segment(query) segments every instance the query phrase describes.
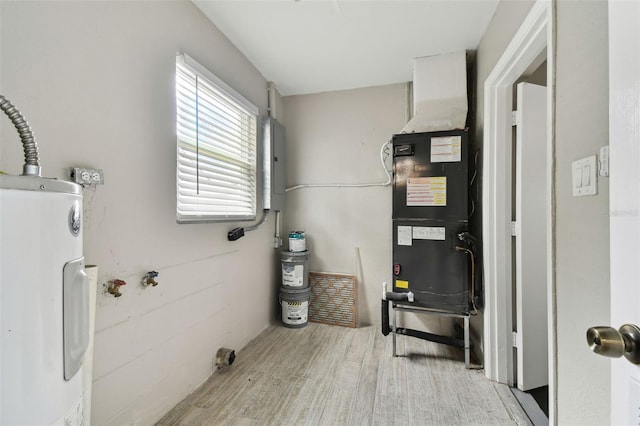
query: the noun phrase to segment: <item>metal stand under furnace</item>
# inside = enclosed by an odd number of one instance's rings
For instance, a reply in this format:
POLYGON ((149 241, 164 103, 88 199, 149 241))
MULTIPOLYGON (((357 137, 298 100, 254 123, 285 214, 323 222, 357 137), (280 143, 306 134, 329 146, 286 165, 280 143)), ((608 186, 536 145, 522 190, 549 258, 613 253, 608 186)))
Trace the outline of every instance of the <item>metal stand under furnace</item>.
POLYGON ((396 356, 396 334, 402 334, 463 348, 465 352, 465 367, 470 368, 469 316, 476 308, 474 239, 469 232, 469 149, 468 132, 464 130, 445 131, 394 135, 392 140, 393 148, 393 286, 392 291, 383 290, 385 297, 382 302, 382 332, 386 335, 393 331, 393 355, 396 356), (396 327, 396 311, 405 311, 462 318, 464 323, 464 335, 463 339, 396 327), (389 326, 388 300, 392 301, 393 325, 389 326))

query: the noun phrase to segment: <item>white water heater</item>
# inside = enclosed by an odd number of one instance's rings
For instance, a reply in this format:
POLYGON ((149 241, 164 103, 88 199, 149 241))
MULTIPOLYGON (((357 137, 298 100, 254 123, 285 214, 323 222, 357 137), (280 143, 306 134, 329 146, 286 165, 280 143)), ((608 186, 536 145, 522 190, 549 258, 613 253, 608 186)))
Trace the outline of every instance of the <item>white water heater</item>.
POLYGON ((84 420, 82 361, 89 339, 89 284, 84 268, 81 219, 82 215, 82 188, 74 183, 33 176, 0 175, 0 424, 5 425, 81 425, 89 422, 84 420))

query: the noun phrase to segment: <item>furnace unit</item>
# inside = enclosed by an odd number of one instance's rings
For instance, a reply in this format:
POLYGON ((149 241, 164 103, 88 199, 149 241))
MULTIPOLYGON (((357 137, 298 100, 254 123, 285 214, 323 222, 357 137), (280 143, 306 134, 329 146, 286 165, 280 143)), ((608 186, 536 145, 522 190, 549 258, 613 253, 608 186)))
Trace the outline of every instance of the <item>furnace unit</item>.
POLYGON ((467 130, 451 130, 425 133, 400 134, 393 136, 393 212, 392 216, 393 248, 393 291, 387 293, 383 302, 383 334, 394 331, 394 356, 395 354, 395 334, 403 334, 465 348, 465 364, 469 366, 469 315, 475 312, 475 305, 479 298, 475 287, 475 239, 469 232, 470 200, 469 143, 467 130), (459 339, 395 327, 395 310, 440 314, 464 319, 464 339, 459 339), (388 300, 393 301, 394 319, 393 329, 389 327, 388 314, 388 300))
POLYGON ((393 186, 393 249, 394 281, 393 290, 397 292, 413 291, 416 305, 458 313, 468 312, 470 303, 470 275, 468 254, 455 248, 463 246, 459 236, 468 232, 469 201, 468 150, 468 135, 466 131, 443 131, 441 132, 402 134, 393 136, 394 181, 393 186))

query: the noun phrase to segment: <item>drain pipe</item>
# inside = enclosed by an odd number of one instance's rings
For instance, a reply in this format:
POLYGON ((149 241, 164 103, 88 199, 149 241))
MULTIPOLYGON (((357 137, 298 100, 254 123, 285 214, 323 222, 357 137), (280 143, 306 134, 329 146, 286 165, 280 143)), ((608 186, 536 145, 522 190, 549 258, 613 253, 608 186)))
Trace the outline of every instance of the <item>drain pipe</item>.
MULTIPOLYGON (((389 300, 396 301, 401 301, 414 302, 414 294, 410 292, 405 293, 387 292, 387 283, 383 283, 383 295, 381 308, 381 317, 382 333, 385 337, 393 331, 389 324, 389 313, 388 309, 389 305, 389 300)), ((464 348, 464 341, 453 337, 443 336, 421 331, 401 327, 397 327, 395 331, 396 334, 405 335, 417 338, 460 348, 464 348)))
POLYGON ((383 337, 389 335, 392 330, 389 324, 389 303, 387 299, 387 284, 385 281, 383 284, 383 289, 381 303, 381 323, 383 337))
POLYGON ((382 332, 383 336, 389 335, 392 330, 389 324, 389 302, 385 299, 381 299, 381 318, 382 332))
POLYGON ((389 312, 388 308, 389 304, 389 300, 397 301, 401 301, 414 302, 414 292, 408 292, 404 293, 388 292, 387 289, 387 282, 384 282, 383 285, 381 312, 382 335, 387 336, 392 330, 389 324, 389 312))
POLYGON ((25 161, 22 175, 31 176, 41 176, 41 168, 39 162, 37 145, 31 129, 28 123, 17 108, 4 96, 0 94, 0 108, 9 118, 19 133, 23 146, 25 161))

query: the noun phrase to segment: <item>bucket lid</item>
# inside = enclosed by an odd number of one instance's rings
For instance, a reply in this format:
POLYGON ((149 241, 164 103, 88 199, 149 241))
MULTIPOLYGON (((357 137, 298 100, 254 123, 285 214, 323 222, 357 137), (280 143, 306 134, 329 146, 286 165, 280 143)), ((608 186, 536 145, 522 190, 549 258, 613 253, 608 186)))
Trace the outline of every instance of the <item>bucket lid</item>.
POLYGON ((295 287, 281 286, 279 290, 283 293, 294 294, 300 294, 302 295, 306 293, 310 292, 310 287, 306 287, 302 288, 295 287))
POLYGON ((299 251, 295 251, 283 250, 282 252, 282 256, 308 256, 309 252, 309 250, 299 251))

